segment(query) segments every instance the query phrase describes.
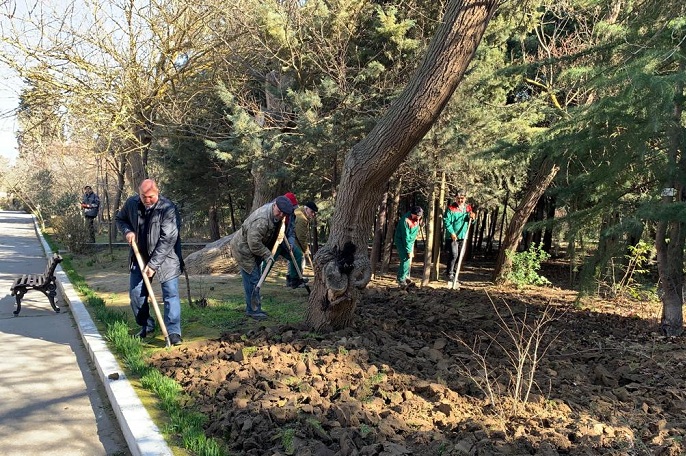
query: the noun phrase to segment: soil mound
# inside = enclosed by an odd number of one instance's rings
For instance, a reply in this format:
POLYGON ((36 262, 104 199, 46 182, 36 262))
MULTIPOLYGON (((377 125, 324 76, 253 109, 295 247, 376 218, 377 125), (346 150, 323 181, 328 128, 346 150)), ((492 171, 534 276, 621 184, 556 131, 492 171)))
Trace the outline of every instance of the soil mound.
POLYGON ((682 438, 686 433, 686 399, 684 389, 686 345, 682 339, 666 339, 654 333, 655 322, 625 311, 623 315, 575 309, 573 292, 558 288, 529 292, 495 288, 474 281, 457 290, 409 287, 405 290, 376 284, 366 290, 352 327, 322 336, 296 326, 265 327, 243 334, 236 333, 154 354, 152 364, 180 383, 198 409, 208 415, 207 434, 225 442, 231 454, 250 455, 558 455, 678 455, 686 451, 682 438))

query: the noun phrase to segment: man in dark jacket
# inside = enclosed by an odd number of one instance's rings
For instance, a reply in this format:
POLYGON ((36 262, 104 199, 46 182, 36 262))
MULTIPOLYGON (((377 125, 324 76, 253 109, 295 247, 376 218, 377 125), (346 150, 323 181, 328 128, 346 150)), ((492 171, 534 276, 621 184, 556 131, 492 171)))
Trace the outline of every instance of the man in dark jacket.
POLYGON ((87 185, 83 188, 84 192, 81 205, 88 229, 89 240, 93 243, 95 242, 95 229, 94 220, 97 218, 99 210, 100 202, 98 195, 92 191, 92 187, 87 185))
POLYGON ((164 305, 164 321, 171 345, 180 345, 182 341, 181 334, 181 317, 180 298, 178 288, 178 278, 183 270, 183 263, 179 231, 180 227, 180 218, 177 207, 170 200, 159 194, 159 190, 154 180, 146 179, 139 185, 139 194, 130 197, 116 215, 117 227, 123 234, 129 244, 136 242, 145 266, 144 271, 140 270, 132 249, 129 256, 130 270, 130 303, 137 323, 142 327, 138 335, 142 339, 154 331, 155 322, 149 312, 148 293, 144 283, 142 274, 146 274, 148 278, 157 277, 161 285, 164 305))

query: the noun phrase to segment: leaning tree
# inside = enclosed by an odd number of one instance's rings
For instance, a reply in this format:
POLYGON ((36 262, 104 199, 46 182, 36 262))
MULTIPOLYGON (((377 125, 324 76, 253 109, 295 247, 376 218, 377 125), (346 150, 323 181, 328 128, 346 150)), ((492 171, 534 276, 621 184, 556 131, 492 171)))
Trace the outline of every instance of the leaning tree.
POLYGON ((367 245, 376 207, 386 182, 413 148, 424 136, 436 120, 459 84, 479 44, 489 21, 498 4, 498 0, 450 0, 447 4, 443 20, 428 48, 425 56, 417 71, 405 89, 366 137, 351 149, 346 157, 327 244, 315 256, 315 280, 308 304, 306 323, 317 331, 342 328, 351 323, 361 290, 370 282, 371 266, 367 245))

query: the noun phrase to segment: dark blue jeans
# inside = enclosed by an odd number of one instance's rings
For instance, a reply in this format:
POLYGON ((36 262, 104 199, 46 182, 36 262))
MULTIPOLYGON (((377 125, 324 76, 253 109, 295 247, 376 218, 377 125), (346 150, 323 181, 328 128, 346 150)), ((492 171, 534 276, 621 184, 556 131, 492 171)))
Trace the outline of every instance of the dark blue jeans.
POLYGON ((258 291, 256 298, 260 303, 257 310, 253 312, 251 304, 252 296, 256 286, 259 281, 261 274, 261 269, 260 265, 257 261, 252 272, 248 274, 244 269, 240 269, 245 296, 246 308, 246 313, 254 313, 261 312, 261 298, 258 291))
POLYGON ((446 239, 445 244, 445 250, 447 254, 446 266, 447 266, 446 274, 448 275, 455 274, 456 263, 459 256, 460 251, 462 247, 464 239, 459 239, 455 241, 450 239, 446 239))
MULTIPOLYGON (((181 311, 180 298, 178 288, 178 276, 165 282, 161 283, 164 309, 163 316, 164 321, 168 334, 177 334, 181 335, 181 311)), ((142 274, 137 264, 133 264, 130 275, 130 303, 134 316, 137 317, 140 311, 148 301, 148 292, 143 279, 142 274)), ((150 308, 150 313, 147 319, 147 327, 148 333, 155 328, 154 313, 150 308)))

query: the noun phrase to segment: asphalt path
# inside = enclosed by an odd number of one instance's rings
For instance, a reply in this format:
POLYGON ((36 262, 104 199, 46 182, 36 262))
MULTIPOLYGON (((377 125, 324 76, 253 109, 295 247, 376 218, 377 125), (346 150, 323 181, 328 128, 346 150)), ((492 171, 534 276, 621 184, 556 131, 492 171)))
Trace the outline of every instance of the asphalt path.
POLYGON ((31 215, 20 212, 0 211, 0 452, 3 456, 54 455, 172 455, 170 450, 138 398, 61 268, 57 269, 59 313, 54 312, 44 294, 33 289, 24 295, 20 315, 14 316, 15 298, 10 295, 10 288, 15 278, 23 274, 42 273, 52 252, 37 228, 31 215))

